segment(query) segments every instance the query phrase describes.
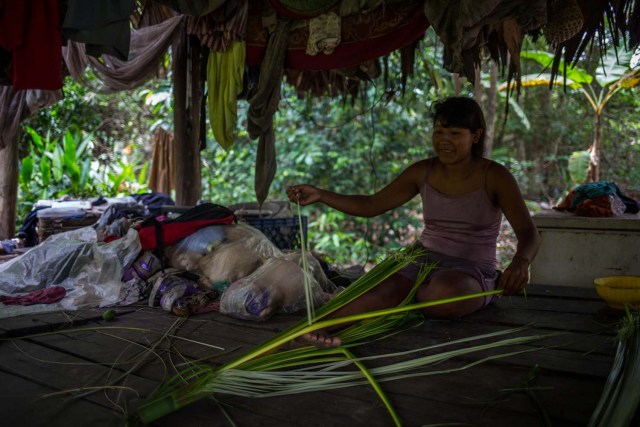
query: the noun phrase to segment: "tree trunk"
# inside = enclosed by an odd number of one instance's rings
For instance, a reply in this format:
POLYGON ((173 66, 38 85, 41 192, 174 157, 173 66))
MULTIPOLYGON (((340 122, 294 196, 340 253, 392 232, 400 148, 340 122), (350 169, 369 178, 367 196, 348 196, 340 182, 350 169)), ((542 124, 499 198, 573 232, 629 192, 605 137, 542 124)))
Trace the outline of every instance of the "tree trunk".
POLYGON ((596 117, 594 131, 594 139, 592 144, 589 149, 590 155, 590 162, 588 170, 587 182, 592 182, 599 181, 600 150, 601 134, 602 120, 602 116, 600 113, 596 113, 596 117))
POLYGON ((174 122, 174 160, 176 200, 176 205, 195 205, 200 197, 201 191, 200 127, 202 94, 202 78, 201 71, 203 66, 200 56, 201 48, 199 44, 191 45, 183 25, 179 36, 173 46, 173 58, 174 122))
POLYGON ((453 83, 455 95, 458 96, 460 95, 462 84, 461 79, 458 73, 453 73, 452 76, 453 83))
POLYGON ((481 65, 476 65, 475 69, 474 98, 479 105, 483 108, 483 88, 481 82, 482 75, 481 70, 481 65))
POLYGON ((6 147, 0 151, 0 182, 0 240, 12 238, 15 234, 16 214, 19 169, 18 144, 17 135, 14 141, 9 141, 6 147))
POLYGON ((485 156, 491 159, 494 142, 495 128, 496 117, 497 99, 498 65, 494 62, 492 62, 490 72, 490 86, 486 94, 486 99, 487 101, 485 118, 486 122, 485 149, 485 156))

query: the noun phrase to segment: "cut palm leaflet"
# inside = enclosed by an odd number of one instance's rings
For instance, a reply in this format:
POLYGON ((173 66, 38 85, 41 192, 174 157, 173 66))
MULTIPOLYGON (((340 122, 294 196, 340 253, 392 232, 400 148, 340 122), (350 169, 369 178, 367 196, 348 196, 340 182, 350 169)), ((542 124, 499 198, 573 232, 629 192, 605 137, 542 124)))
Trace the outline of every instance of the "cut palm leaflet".
POLYGON ((308 254, 302 218, 301 208, 299 203, 297 203, 297 211, 299 230, 298 230, 300 238, 301 254, 302 266, 304 273, 304 286, 306 303, 307 321, 308 325, 311 325, 315 319, 315 311, 313 303, 313 293, 312 286, 310 282, 310 278, 308 262, 307 258, 308 254))
POLYGON ((149 423, 200 399, 216 394, 228 394, 249 397, 264 397, 351 387, 369 383, 380 397, 396 425, 401 425, 401 420, 380 386, 380 382, 465 369, 488 360, 538 349, 534 347, 486 357, 459 368, 437 371, 425 371, 421 368, 462 355, 498 347, 522 344, 556 335, 552 334, 503 338, 522 330, 518 329, 497 332, 403 352, 364 358, 356 358, 350 349, 401 332, 400 325, 417 326, 424 321, 419 309, 431 306, 502 293, 498 290, 421 303, 412 303, 416 290, 435 265, 424 265, 411 292, 397 307, 326 320, 325 317, 359 297, 422 255, 424 250, 411 247, 393 253, 316 311, 316 317, 311 325, 306 318, 236 359, 218 367, 194 364, 160 386, 138 409, 138 415, 143 423, 149 423), (282 350, 297 338, 315 330, 350 325, 335 335, 341 338, 341 347, 320 349, 313 346, 282 350), (403 357, 460 343, 465 343, 464 348, 450 350, 367 369, 364 364, 367 360, 403 357), (473 343, 483 340, 496 340, 488 343, 473 343))
POLYGON ((619 329, 617 349, 612 368, 597 406, 589 422, 588 427, 624 427, 638 424, 640 420, 640 328, 640 312, 627 310, 627 315, 623 319, 619 329))

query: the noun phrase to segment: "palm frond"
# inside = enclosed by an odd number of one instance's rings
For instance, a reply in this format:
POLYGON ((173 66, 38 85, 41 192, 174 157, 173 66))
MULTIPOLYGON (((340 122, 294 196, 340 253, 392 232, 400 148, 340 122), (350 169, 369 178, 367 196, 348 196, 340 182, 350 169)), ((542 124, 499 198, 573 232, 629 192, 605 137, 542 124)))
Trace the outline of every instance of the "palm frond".
MULTIPOLYGON (((334 298, 318 309, 311 325, 304 319, 240 357, 215 369, 210 366, 192 366, 159 387, 138 410, 142 422, 148 423, 195 401, 213 394, 230 394, 248 397, 263 397, 324 390, 370 384, 382 400, 395 424, 399 425, 400 419, 380 386, 380 382, 395 380, 417 375, 432 375, 439 371, 419 372, 423 367, 461 355, 502 346, 522 344, 547 336, 520 337, 505 339, 496 342, 447 351, 368 369, 364 363, 374 358, 358 358, 348 349, 397 332, 400 326, 410 321, 417 325, 424 320, 418 311, 422 308, 500 293, 499 290, 479 293, 434 301, 411 303, 419 286, 434 267, 430 265, 423 266, 411 291, 400 306, 326 320, 328 315, 354 300, 422 255, 423 249, 406 248, 392 254, 334 298), (326 329, 337 325, 351 325, 338 333, 343 343, 342 347, 323 349, 309 346, 276 352, 286 344, 305 334, 318 329, 326 329)), ((517 331, 511 330, 437 345, 432 348, 484 339, 492 339, 517 331)), ((425 351, 429 348, 378 356, 374 359, 401 357, 416 351, 425 351)), ((482 360, 491 360, 499 355, 482 360)))

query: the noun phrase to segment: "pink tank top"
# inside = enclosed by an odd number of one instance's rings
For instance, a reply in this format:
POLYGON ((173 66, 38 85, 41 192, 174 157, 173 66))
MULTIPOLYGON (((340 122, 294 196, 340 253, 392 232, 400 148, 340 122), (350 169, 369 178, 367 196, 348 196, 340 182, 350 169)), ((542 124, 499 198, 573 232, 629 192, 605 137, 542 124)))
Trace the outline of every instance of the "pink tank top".
MULTIPOLYGON (((496 263, 496 244, 502 219, 502 211, 492 204, 486 192, 486 184, 482 188, 462 195, 454 196, 443 194, 433 188, 427 181, 428 175, 420 190, 423 203, 423 215, 425 226, 419 240, 426 249, 447 255, 464 258, 490 270, 495 269, 496 263)), ((486 183, 486 175, 490 162, 484 170, 484 182, 486 183)))

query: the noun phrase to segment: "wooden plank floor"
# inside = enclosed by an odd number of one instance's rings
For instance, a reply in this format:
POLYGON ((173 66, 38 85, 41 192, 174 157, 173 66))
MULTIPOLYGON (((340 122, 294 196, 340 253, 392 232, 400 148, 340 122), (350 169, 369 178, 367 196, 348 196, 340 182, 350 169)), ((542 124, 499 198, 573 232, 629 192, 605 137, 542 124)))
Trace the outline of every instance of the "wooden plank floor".
MULTIPOLYGON (((503 298, 480 312, 461 320, 449 321, 431 320, 418 327, 354 350, 359 357, 419 348, 460 338, 527 326, 518 336, 563 332, 561 336, 499 350, 490 350, 445 361, 427 370, 450 370, 449 374, 429 375, 382 383, 405 425, 526 426, 545 425, 545 415, 554 426, 584 426, 592 413, 611 368, 615 350, 615 326, 621 314, 608 308, 592 289, 583 288, 530 285, 526 296, 503 298), (534 387, 525 386, 533 367, 540 368, 534 387), (473 365, 478 361, 507 351, 519 353, 473 365)), ((123 426, 128 414, 136 414, 136 407, 157 386, 191 360, 219 364, 239 356, 301 318, 293 315, 279 315, 263 323, 239 321, 216 313, 201 314, 185 320, 157 309, 141 306, 121 307, 115 321, 102 321, 102 309, 20 316, 0 320, 0 400, 3 410, 2 424, 9 426, 123 426)), ((387 426, 393 423, 374 391, 367 385, 333 391, 254 399, 222 395, 202 400, 154 422, 153 426, 230 426, 227 416, 238 426, 387 426)))

